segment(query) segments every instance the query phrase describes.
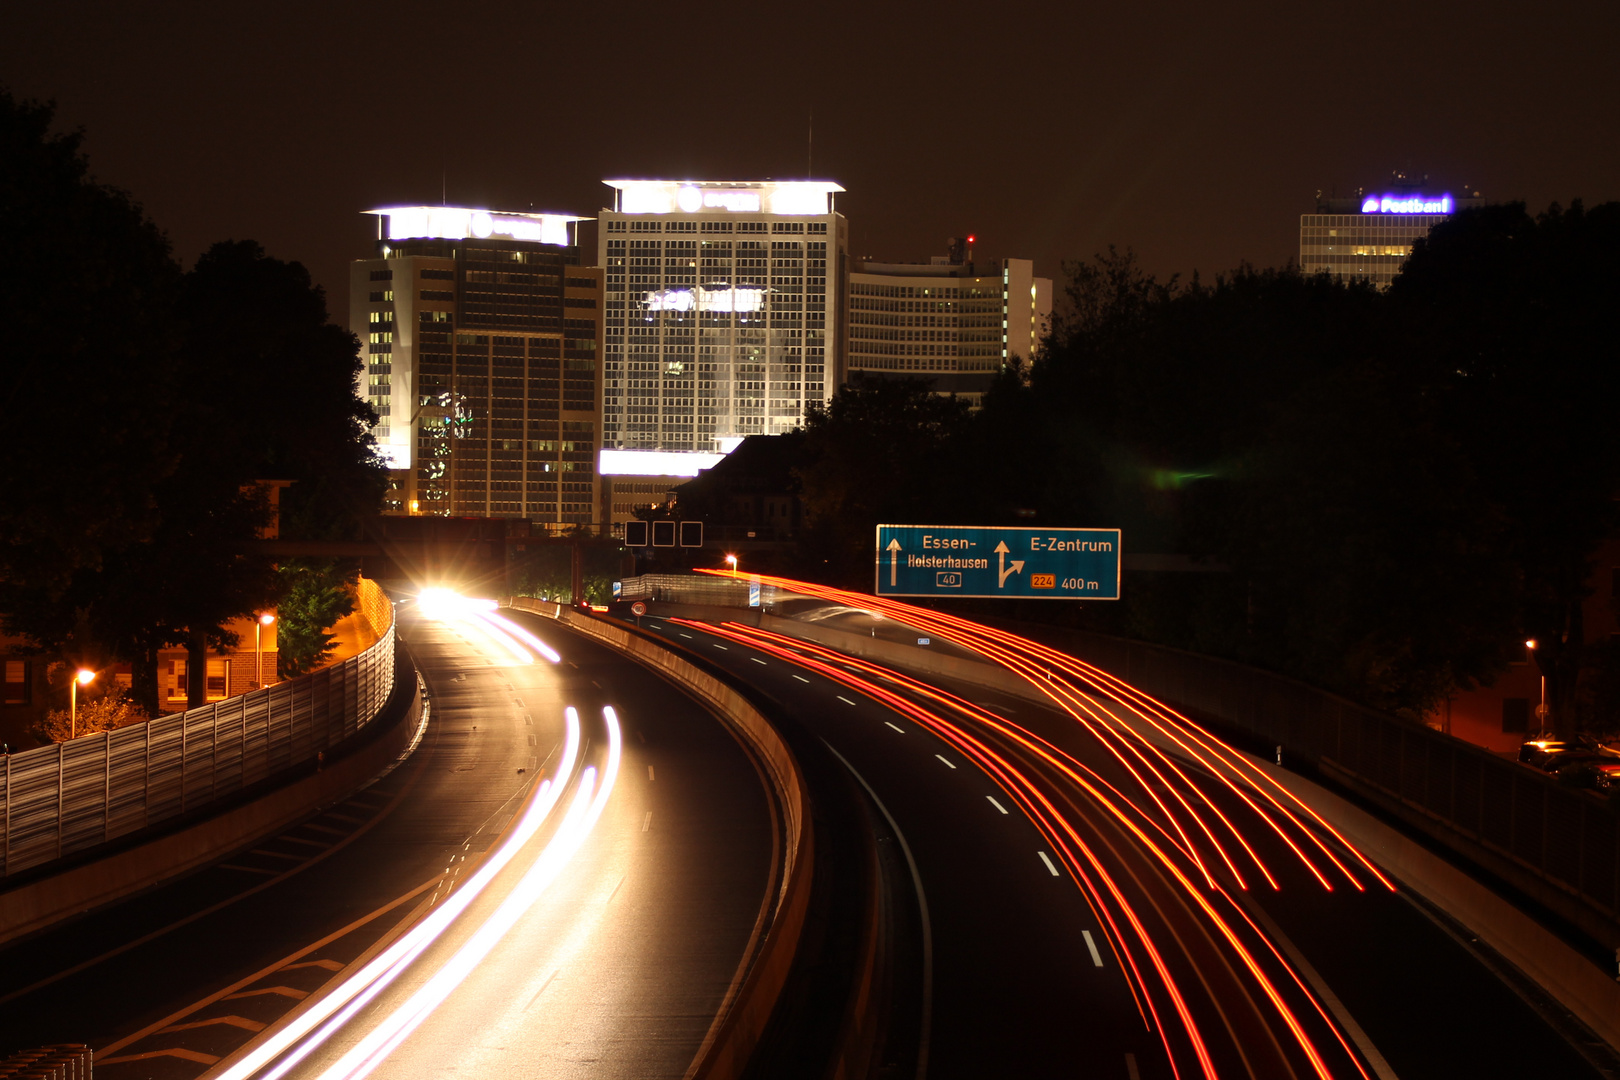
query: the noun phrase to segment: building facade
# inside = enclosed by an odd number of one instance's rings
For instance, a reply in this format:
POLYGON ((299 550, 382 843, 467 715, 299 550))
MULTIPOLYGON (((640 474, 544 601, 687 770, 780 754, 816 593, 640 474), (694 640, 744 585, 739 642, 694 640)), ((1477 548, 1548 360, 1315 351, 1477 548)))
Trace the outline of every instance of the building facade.
POLYGON ((582 265, 576 230, 581 219, 562 215, 494 212, 453 207, 396 207, 370 211, 379 217, 378 257, 351 264, 351 325, 364 343, 366 366, 358 392, 380 413, 375 436, 392 469, 388 513, 523 519, 560 527, 600 521, 595 451, 600 437, 603 270, 582 265))
POLYGON ((1349 198, 1317 196, 1315 213, 1300 215, 1300 265, 1305 274, 1327 273, 1341 280, 1365 279, 1380 289, 1388 288, 1411 253, 1415 242, 1459 208, 1483 203, 1478 191, 1460 198, 1449 194, 1423 194, 1415 181, 1397 172, 1391 192, 1377 194, 1361 189, 1349 198))
POLYGON ((1052 281, 1035 276, 1030 259, 973 260, 971 238, 951 240, 949 254, 926 264, 853 263, 849 277, 848 372, 879 376, 906 376, 930 379, 936 392, 955 394, 976 402, 1013 356, 1032 361, 1050 327, 1052 281))

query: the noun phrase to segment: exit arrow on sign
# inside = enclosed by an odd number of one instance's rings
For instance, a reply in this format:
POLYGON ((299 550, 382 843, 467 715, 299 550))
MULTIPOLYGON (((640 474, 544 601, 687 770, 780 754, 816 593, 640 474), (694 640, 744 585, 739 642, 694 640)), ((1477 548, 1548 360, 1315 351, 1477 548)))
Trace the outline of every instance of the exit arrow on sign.
POLYGON ((1009 549, 1004 541, 999 543, 994 549, 998 556, 998 588, 1004 587, 1008 577, 1012 574, 1020 572, 1026 564, 1021 560, 1014 560, 1009 569, 1006 563, 1006 559, 1009 549))

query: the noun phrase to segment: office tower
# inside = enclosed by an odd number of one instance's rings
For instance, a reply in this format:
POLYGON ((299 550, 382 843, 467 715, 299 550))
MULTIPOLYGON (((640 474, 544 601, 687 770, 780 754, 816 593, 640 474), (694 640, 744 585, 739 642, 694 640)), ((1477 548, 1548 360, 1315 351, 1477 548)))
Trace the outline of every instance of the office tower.
POLYGON ((1390 285, 1412 251, 1414 243, 1459 208, 1484 204, 1478 191, 1457 198, 1450 194, 1425 194, 1419 189, 1428 177, 1412 177, 1396 171, 1389 191, 1380 194, 1358 189, 1350 197, 1317 196, 1315 213, 1300 215, 1300 266, 1306 275, 1325 272, 1339 279, 1366 279, 1382 290, 1390 285))
POLYGON ((351 268, 351 325, 365 343, 366 369, 359 391, 381 414, 375 435, 393 473, 388 512, 480 517, 513 517, 559 526, 597 521, 598 486, 594 455, 600 434, 600 385, 602 270, 582 265, 575 232, 581 218, 552 214, 510 213, 451 207, 392 207, 369 211, 379 217, 378 257, 355 261, 351 268))
POLYGON ((926 264, 854 262, 849 276, 848 371, 877 376, 903 376, 927 379, 938 393, 952 393, 976 402, 1011 357, 1032 360, 1050 327, 1052 280, 1034 276, 1032 261, 1021 259, 974 260, 972 237, 949 240, 949 253, 926 264))

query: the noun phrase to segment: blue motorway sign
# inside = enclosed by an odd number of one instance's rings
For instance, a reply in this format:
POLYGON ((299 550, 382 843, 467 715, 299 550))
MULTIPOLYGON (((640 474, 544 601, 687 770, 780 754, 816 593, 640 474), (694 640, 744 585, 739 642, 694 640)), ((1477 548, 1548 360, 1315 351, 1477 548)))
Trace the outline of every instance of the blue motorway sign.
POLYGON ((877 525, 875 594, 890 596, 941 596, 1111 600, 1119 598, 1121 531, 1116 529, 894 525, 877 525))

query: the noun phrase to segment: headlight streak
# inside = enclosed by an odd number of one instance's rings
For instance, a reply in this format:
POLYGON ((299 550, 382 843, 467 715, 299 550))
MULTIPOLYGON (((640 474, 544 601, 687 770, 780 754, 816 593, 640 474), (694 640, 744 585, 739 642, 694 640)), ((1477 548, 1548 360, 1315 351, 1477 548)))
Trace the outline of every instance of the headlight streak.
POLYGON ((479 611, 474 614, 481 621, 499 628, 506 633, 517 638, 554 664, 561 663, 560 655, 540 638, 510 619, 491 611, 479 611))
POLYGON ((441 969, 320 1076, 320 1080, 363 1080, 461 984, 553 882, 595 826, 615 785, 623 745, 615 711, 609 706, 602 711, 609 738, 608 759, 598 788, 594 766, 583 770, 574 799, 559 829, 536 861, 498 908, 441 969))
POLYGON ((444 902, 358 972, 221 1074, 216 1080, 241 1080, 258 1075, 262 1080, 276 1080, 297 1066, 403 973, 419 955, 435 942, 532 838, 550 816, 576 766, 581 748, 580 724, 575 708, 565 709, 565 740, 555 777, 543 780, 529 807, 504 844, 486 857, 479 869, 447 897, 444 902))
POLYGON ((525 665, 533 663, 535 659, 528 650, 532 649, 554 664, 561 663, 560 655, 536 635, 496 611, 497 606, 494 600, 465 597, 445 588, 423 589, 418 596, 419 609, 424 617, 456 626, 476 634, 509 656, 515 664, 525 665))
MULTIPOLYGON (((1019 789, 1029 780, 992 751, 923 708, 833 666, 805 658, 804 653, 820 654, 962 713, 1039 755, 1106 809, 1165 867, 1254 979, 1319 1077, 1328 1077, 1327 1066, 1281 994, 1236 931, 1182 871, 1170 851, 1184 857, 1253 936, 1305 997, 1363 1077, 1367 1074, 1340 1028, 1297 972, 1229 893, 1215 882, 1165 801, 1152 798, 1176 835, 1089 768, 1040 737, 949 694, 883 668, 797 639, 730 623, 720 632, 821 672, 914 718, 983 767, 1051 840, 1107 929, 1116 954, 1139 982, 1142 976, 1115 922, 1097 907, 1102 900, 1065 840, 1071 841, 1095 869, 1147 952, 1173 1000, 1180 996, 1140 923, 1069 821, 1037 791, 1019 789), (1162 849, 1109 795, 1129 808, 1140 821, 1170 845, 1162 849)), ((1274 832, 1325 889, 1333 888, 1284 827, 1284 822, 1301 832, 1357 890, 1365 888, 1329 845, 1295 814, 1296 806, 1392 891, 1393 886, 1366 857, 1281 784, 1182 715, 1106 673, 1047 647, 964 620, 864 595, 768 576, 762 580, 786 589, 891 617, 974 651, 1019 673, 1094 736, 1150 796, 1152 790, 1122 750, 1162 784, 1169 773, 1190 786, 1276 889, 1278 883, 1230 819, 1161 747, 1085 697, 1088 689, 1138 717, 1208 771, 1209 777, 1230 791, 1274 832), (1148 755, 1161 759, 1163 770, 1148 755)), ((1199 813, 1170 786, 1177 802, 1216 849, 1241 889, 1243 879, 1199 813)), ((1189 1014, 1177 1008, 1207 1076, 1213 1068, 1189 1014)))

